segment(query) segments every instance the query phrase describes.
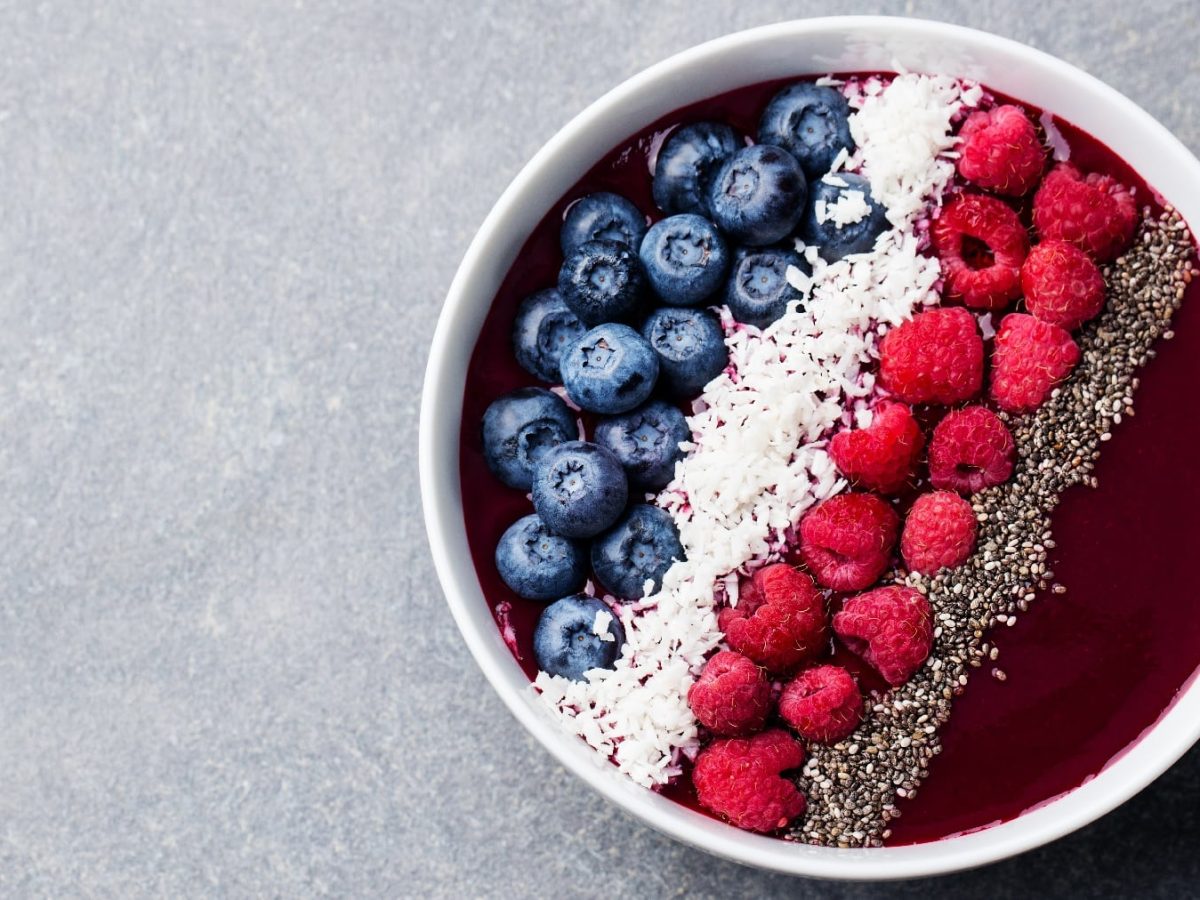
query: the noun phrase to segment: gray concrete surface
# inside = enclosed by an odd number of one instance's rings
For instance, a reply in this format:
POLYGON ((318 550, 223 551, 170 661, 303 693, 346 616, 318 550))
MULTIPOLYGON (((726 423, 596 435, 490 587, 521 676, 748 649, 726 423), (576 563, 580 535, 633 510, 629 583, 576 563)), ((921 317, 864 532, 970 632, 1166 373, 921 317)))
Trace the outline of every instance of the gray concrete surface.
POLYGON ((571 779, 521 731, 473 666, 435 584, 419 514, 414 440, 422 363, 444 292, 473 231, 516 170, 570 115, 621 79, 681 48, 728 31, 800 15, 861 11, 907 12, 981 26, 1053 51, 1116 85, 1200 150, 1198 15, 1194 2, 992 4, 976 2, 845 3, 671 0, 655 3, 181 1, 74 3, 0 1, 0 896, 9 897, 884 896, 1192 894, 1200 874, 1200 754, 1195 752, 1141 797, 1087 831, 1017 861, 934 883, 877 887, 821 885, 753 872, 683 848, 632 822, 571 779))

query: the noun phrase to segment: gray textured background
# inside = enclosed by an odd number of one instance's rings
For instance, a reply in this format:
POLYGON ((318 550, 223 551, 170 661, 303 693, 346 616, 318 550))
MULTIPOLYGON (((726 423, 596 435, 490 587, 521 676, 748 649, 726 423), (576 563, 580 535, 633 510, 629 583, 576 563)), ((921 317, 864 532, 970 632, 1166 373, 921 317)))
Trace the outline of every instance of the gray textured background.
MULTIPOLYGON (((1194 753, 1143 795, 1093 828, 1023 859, 931 885, 825 886, 756 873, 683 848, 634 823, 569 778, 512 720, 472 664, 435 584, 419 515, 414 443, 421 369, 442 296, 475 228, 518 167, 570 116, 619 80, 679 49, 731 30, 833 9, 827 3, 685 0, 623 6, 522 2, 161 2, 77 4, 0 0, 0 863, 0 896, 567 896, 987 894, 1133 892, 1178 897, 1200 879, 1200 754, 1194 753)), ((992 29, 1056 53, 1119 87, 1199 150, 1200 30, 1194 1, 1017 5, 974 2, 842 3, 840 11, 912 12, 992 29)))

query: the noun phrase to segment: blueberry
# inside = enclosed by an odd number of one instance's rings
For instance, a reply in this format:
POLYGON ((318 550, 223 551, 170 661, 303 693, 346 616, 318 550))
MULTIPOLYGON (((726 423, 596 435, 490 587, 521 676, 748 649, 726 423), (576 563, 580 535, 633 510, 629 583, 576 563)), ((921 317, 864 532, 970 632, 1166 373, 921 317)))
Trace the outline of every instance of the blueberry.
POLYGON ((723 280, 729 264, 729 253, 724 239, 710 221, 697 215, 682 214, 663 219, 649 229, 640 247, 640 258, 651 286, 666 303, 685 306, 698 304, 717 290, 723 280))
POLYGON ((647 504, 636 504, 611 528, 593 542, 591 552, 592 566, 601 584, 612 594, 627 601, 643 598, 645 581, 653 579, 656 589, 661 587, 663 578, 673 561, 684 559, 684 552, 673 521, 665 511, 647 504))
POLYGON ((657 491, 666 486, 673 477, 675 463, 685 455, 679 443, 689 440, 691 435, 683 414, 679 409, 663 401, 652 401, 632 412, 603 419, 595 427, 594 436, 595 442, 611 451, 625 469, 630 485, 643 490, 657 491))
POLYGON ((869 181, 863 176, 850 173, 836 173, 811 184, 810 203, 801 225, 800 234, 805 243, 816 247, 822 258, 829 262, 835 262, 850 254, 869 252, 873 249, 877 237, 889 227, 885 208, 872 197, 869 181), (828 216, 830 208, 842 198, 848 196, 857 201, 856 193, 867 203, 869 210, 859 221, 838 226, 831 217, 819 222, 818 205, 822 205, 828 216))
POLYGON ((709 193, 709 207, 715 223, 737 242, 748 245, 759 246, 775 243, 789 234, 795 227, 803 213, 807 190, 806 178, 798 162, 784 149, 768 145, 756 145, 739 151, 723 163, 712 180, 709 193))
POLYGON ((658 375, 659 361, 647 340, 627 325, 609 323, 590 329, 566 347, 561 358, 562 379, 568 395, 577 406, 589 411, 604 414, 627 412, 645 401, 653 389, 658 375))
POLYGON ((584 672, 599 668, 612 669, 620 655, 625 642, 625 633, 620 621, 600 599, 577 594, 560 599, 546 608, 539 618, 533 637, 534 653, 539 669, 551 675, 557 675, 576 681, 584 681, 584 672), (611 619, 604 630, 609 639, 595 633, 597 614, 602 612, 610 615, 611 619))
POLYGON ((582 589, 587 580, 587 555, 581 543, 552 533, 538 515, 532 514, 519 519, 504 532, 496 548, 495 560, 500 576, 507 586, 520 596, 528 599, 546 601, 555 599, 582 589))
POLYGON ((827 173, 840 150, 853 151, 854 145, 848 124, 849 106, 843 95, 831 87, 802 82, 785 88, 773 97, 761 115, 758 142, 782 147, 797 159, 809 179, 814 180, 827 173))
POLYGON ((789 302, 803 300, 802 294, 789 284, 786 277, 788 268, 793 265, 806 275, 811 275, 812 269, 806 260, 794 251, 780 248, 765 248, 746 251, 738 255, 726 284, 725 301, 737 321, 764 329, 786 313, 789 302))
POLYGON ((582 441, 572 441, 558 445, 544 454, 535 468, 532 487, 533 505, 541 519, 554 533, 571 538, 591 537, 609 527, 618 518, 626 503, 628 492, 627 480, 620 463, 610 451, 593 443, 582 441))
POLYGON ((637 313, 646 290, 646 279, 636 251, 625 244, 606 240, 583 242, 566 255, 559 273, 558 289, 567 307, 586 325, 593 326, 604 322, 629 320, 637 313))
POLYGON ((559 361, 564 347, 587 329, 566 306, 557 289, 546 289, 527 297, 519 306, 514 324, 512 339, 514 354, 518 363, 522 368, 544 381, 558 384, 561 380, 559 361))
POLYGON ((707 310, 686 308, 660 308, 649 315, 641 331, 657 356, 662 380, 672 393, 681 397, 692 398, 700 394, 705 385, 723 371, 728 363, 728 352, 724 342, 724 337, 718 318, 707 310))
POLYGON ((560 242, 564 256, 569 256, 578 246, 589 241, 604 240, 622 243, 636 251, 647 229, 646 218, 630 200, 612 193, 600 192, 585 196, 571 205, 565 213, 560 235, 560 242))
POLYGON ((509 487, 530 490, 535 463, 552 447, 577 438, 578 432, 575 416, 561 398, 545 389, 528 386, 509 393, 492 402, 484 413, 482 427, 482 440, 486 462, 496 476, 509 487))
POLYGON ((732 128, 722 123, 701 122, 683 126, 671 133, 659 151, 653 177, 652 190, 655 203, 667 214, 688 213, 707 214, 707 184, 717 166, 744 145, 732 128))

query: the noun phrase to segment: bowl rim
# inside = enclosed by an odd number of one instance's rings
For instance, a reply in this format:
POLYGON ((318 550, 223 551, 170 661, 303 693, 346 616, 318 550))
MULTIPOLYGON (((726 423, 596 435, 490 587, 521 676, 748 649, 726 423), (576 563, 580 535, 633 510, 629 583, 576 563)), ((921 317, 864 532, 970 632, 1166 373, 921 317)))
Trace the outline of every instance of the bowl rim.
POLYGON ((468 287, 485 268, 489 253, 518 204, 565 147, 600 118, 679 68, 771 38, 820 32, 863 33, 884 28, 897 35, 989 45, 1042 66, 1134 119, 1156 147, 1200 184, 1200 162, 1174 135, 1138 105, 1103 82, 1059 58, 1016 41, 979 30, 927 19, 883 16, 839 16, 791 20, 732 33, 686 49, 636 73, 587 106, 549 139, 520 170, 485 218, 456 271, 434 333, 423 386, 418 438, 420 481, 425 526, 438 577, 452 615, 477 664, 510 711, 558 762, 628 814, 665 835, 731 861, 788 874, 834 879, 876 881, 945 874, 991 863, 1045 845, 1103 816, 1154 781, 1200 739, 1200 692, 1195 675, 1180 688, 1173 703, 1139 738, 1085 783, 1004 823, 922 844, 868 849, 819 848, 739 831, 632 784, 612 767, 596 761, 593 753, 524 695, 513 685, 496 648, 500 647, 510 669, 516 664, 499 638, 488 609, 489 635, 472 622, 466 586, 477 578, 472 560, 456 560, 449 547, 451 529, 463 529, 461 495, 447 496, 441 485, 458 483, 462 388, 451 349, 466 304, 468 287), (437 436, 446 409, 459 411, 448 427, 449 445, 437 436))

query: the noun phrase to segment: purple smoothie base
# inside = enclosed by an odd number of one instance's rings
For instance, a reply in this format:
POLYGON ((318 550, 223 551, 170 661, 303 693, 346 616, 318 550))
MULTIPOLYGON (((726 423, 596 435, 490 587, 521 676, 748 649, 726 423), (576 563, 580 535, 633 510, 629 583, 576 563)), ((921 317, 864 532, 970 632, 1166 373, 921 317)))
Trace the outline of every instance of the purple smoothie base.
MULTIPOLYGON (((1057 547, 1050 563, 1066 595, 1042 594, 1012 628, 995 628, 988 638, 1001 650, 996 664, 1008 675, 1004 683, 989 676, 989 664, 976 671, 940 734, 943 747, 915 798, 898 800, 903 815, 892 823, 888 846, 933 841, 1008 821, 1081 785, 1114 761, 1161 717, 1200 665, 1200 617, 1191 613, 1189 547, 1200 539, 1200 479, 1188 477, 1191 449, 1200 446, 1200 418, 1180 414, 1180 385, 1200 383, 1200 315, 1194 282, 1173 326, 1179 337, 1158 347, 1159 356, 1142 371, 1135 416, 1118 426, 1095 468, 1100 488, 1067 490, 1052 519, 1057 547)), ((752 135, 765 102, 788 80, 763 83, 727 93, 668 115, 614 149, 553 206, 532 233, 498 291, 468 366, 459 463, 468 540, 481 588, 499 622, 512 627, 514 655, 531 680, 537 673, 532 651, 532 630, 544 605, 517 597, 501 582, 493 561, 494 546, 507 526, 531 510, 525 494, 497 483, 483 460, 478 424, 488 403, 505 392, 539 382, 516 365, 509 341, 517 303, 534 291, 554 285, 561 259, 557 236, 565 208, 578 197, 603 189, 623 194, 656 220, 647 162, 667 130, 680 123, 704 119, 728 122, 741 133, 752 135), (504 623, 494 610, 507 603, 504 623)), ((1070 144, 1072 162, 1136 186, 1138 203, 1160 209, 1145 181, 1101 142, 1055 117, 1055 123, 1070 144)), ((698 810, 688 773, 662 793, 698 810)), ((836 660, 851 665, 869 691, 883 685, 843 649, 836 660)), ((1035 118, 1041 111, 1021 103, 1035 118)))

